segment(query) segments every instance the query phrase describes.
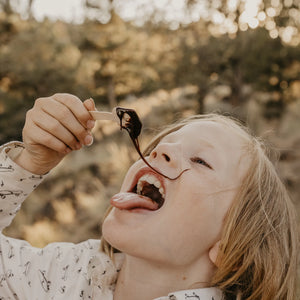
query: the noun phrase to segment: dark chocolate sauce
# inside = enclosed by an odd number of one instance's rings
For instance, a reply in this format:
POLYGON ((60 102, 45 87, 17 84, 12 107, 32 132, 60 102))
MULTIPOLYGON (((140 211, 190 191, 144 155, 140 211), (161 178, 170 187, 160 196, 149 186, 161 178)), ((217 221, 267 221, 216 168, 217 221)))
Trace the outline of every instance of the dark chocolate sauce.
POLYGON ((138 137, 140 134, 142 126, 142 124, 135 110, 126 108, 118 107, 116 107, 116 113, 120 120, 120 129, 124 128, 129 134, 133 142, 137 141, 138 137))
POLYGON ((142 124, 135 110, 126 108, 118 107, 116 107, 116 113, 118 117, 120 120, 120 130, 124 129, 128 132, 131 139, 135 148, 139 155, 146 165, 158 174, 170 180, 174 180, 178 178, 182 175, 182 173, 188 170, 188 169, 183 170, 177 177, 173 178, 171 178, 163 174, 151 166, 144 157, 140 150, 140 148, 138 138, 141 132, 142 124))

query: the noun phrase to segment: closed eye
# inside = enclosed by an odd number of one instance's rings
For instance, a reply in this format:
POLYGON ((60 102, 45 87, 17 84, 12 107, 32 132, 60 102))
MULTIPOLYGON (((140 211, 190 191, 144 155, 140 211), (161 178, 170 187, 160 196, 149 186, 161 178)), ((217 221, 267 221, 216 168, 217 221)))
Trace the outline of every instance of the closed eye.
POLYGON ((208 168, 213 170, 213 169, 206 161, 201 158, 197 157, 192 157, 190 160, 195 163, 200 164, 208 168))

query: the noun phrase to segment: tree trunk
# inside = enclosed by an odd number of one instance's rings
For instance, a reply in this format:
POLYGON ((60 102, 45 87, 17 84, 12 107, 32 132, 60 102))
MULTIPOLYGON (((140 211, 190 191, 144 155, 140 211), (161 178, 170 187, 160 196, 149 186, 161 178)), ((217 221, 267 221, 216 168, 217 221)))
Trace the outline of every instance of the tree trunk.
POLYGON ((199 99, 197 99, 198 105, 198 113, 200 114, 204 114, 205 112, 205 107, 204 98, 206 94, 207 90, 202 87, 198 86, 197 98, 199 99))
POLYGON ((0 3, 2 7, 4 13, 8 15, 11 15, 13 12, 10 2, 10 0, 3 0, 5 1, 1 1, 0 3))
POLYGON ((112 76, 111 76, 108 81, 107 94, 109 102, 110 109, 112 109, 117 106, 117 103, 115 93, 115 86, 114 81, 112 76))
POLYGON ((242 96, 242 91, 243 79, 242 72, 239 66, 236 69, 234 78, 233 79, 233 83, 231 87, 232 89, 231 101, 230 101, 233 106, 235 107, 242 104, 243 101, 242 96))

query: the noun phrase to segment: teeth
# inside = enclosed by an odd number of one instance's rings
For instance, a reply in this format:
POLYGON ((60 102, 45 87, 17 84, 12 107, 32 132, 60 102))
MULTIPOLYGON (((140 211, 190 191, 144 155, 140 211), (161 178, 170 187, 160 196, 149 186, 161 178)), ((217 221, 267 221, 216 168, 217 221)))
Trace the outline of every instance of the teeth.
POLYGON ((165 192, 162 186, 160 181, 154 176, 153 175, 145 174, 147 175, 143 175, 139 180, 137 184, 137 194, 140 194, 142 190, 144 183, 146 182, 153 185, 157 188, 159 189, 159 191, 164 198, 165 196, 165 192))
POLYGON ((155 184, 153 185, 159 189, 161 188, 161 184, 160 181, 156 180, 153 184, 155 184))
POLYGON ((148 179, 146 179, 149 184, 155 184, 153 183, 157 180, 156 179, 155 177, 150 175, 146 175, 146 178, 148 179))
POLYGON ((141 194, 142 187, 142 183, 139 182, 137 186, 137 194, 141 194))
POLYGON ((164 199, 165 196, 164 189, 162 188, 160 188, 159 191, 164 199))

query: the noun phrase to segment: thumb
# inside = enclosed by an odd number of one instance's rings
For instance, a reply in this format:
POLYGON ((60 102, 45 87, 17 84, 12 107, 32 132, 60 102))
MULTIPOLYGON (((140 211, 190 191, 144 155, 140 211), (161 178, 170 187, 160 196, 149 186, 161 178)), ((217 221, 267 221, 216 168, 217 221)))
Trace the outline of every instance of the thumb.
POLYGON ((83 103, 86 109, 89 111, 97 110, 93 99, 91 98, 88 99, 83 102, 83 103))

